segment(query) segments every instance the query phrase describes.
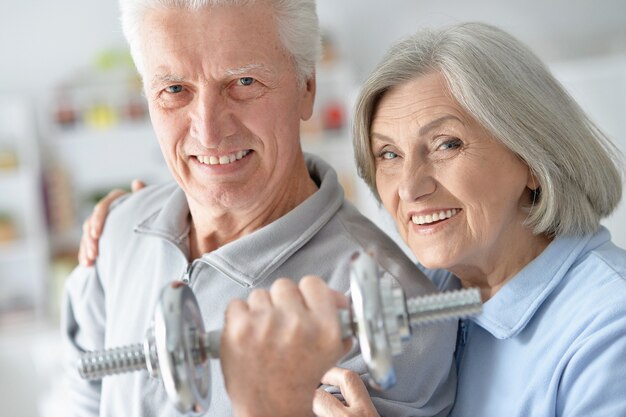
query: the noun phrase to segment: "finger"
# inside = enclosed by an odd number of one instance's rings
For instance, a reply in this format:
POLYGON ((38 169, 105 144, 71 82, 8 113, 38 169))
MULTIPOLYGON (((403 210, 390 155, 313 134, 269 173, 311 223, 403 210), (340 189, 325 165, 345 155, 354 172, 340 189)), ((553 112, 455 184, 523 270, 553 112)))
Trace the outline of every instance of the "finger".
POLYGON ((134 179, 131 183, 131 188, 132 192, 134 192, 138 191, 146 186, 145 182, 142 181, 138 179, 134 179))
POLYGON ((249 313, 250 309, 248 304, 246 301, 236 298, 229 302, 224 314, 224 319, 225 323, 231 319, 236 321, 236 317, 240 316, 240 315, 249 313))
POLYGON ((333 367, 323 376, 321 382, 324 384, 338 386, 342 394, 348 405, 361 404, 372 405, 369 394, 365 385, 357 373, 343 368, 333 367))
POLYGON ((223 334, 227 332, 232 332, 241 324, 246 321, 250 311, 249 305, 246 301, 239 299, 234 299, 230 301, 224 313, 224 323, 222 331, 223 334))
POLYGON ((305 276, 300 280, 299 285, 300 290, 305 301, 306 308, 311 312, 319 323, 324 323, 325 331, 329 342, 338 344, 342 340, 341 327, 338 318, 339 316, 337 304, 346 304, 347 300, 341 300, 342 295, 329 288, 328 284, 318 276, 305 276))
POLYGON ((313 411, 316 416, 321 417, 341 415, 344 410, 345 412, 345 405, 339 401, 336 397, 321 388, 318 388, 315 393, 313 403, 313 411))
POLYGON ((307 308, 321 313, 331 311, 329 314, 337 314, 333 312, 337 309, 335 296, 331 295, 331 291, 326 282, 317 276, 309 275, 310 276, 305 276, 299 281, 298 286, 305 302, 307 308))
POLYGON ((84 242, 82 239, 79 247, 78 258, 79 264, 84 267, 87 267, 93 265, 93 259, 90 258, 87 254, 86 245, 85 247, 84 242))
POLYGON ((95 205, 92 213, 88 220, 90 225, 89 228, 90 236, 94 239, 98 239, 101 235, 110 206, 115 200, 125 194, 127 193, 123 190, 115 189, 110 192, 101 200, 95 205))
MULTIPOLYGON (((332 297, 334 298, 335 304, 339 309, 346 309, 346 310, 350 308, 350 303, 349 299, 345 294, 332 290, 331 293, 332 297)), ((349 336, 342 340, 343 348, 343 355, 347 354, 351 350, 353 343, 353 337, 349 336)))
POLYGON ((350 301, 348 297, 344 294, 340 292, 333 290, 332 289, 331 294, 332 296, 336 306, 341 309, 348 309, 350 305, 350 301))
POLYGON ((257 289, 252 291, 248 298, 248 304, 250 310, 257 311, 264 310, 272 306, 272 303, 270 295, 268 291, 263 289, 257 289))
POLYGON ((94 263, 97 256, 97 242, 90 235, 90 219, 88 218, 83 224, 82 228, 83 232, 80 243, 78 256, 79 262, 82 266, 90 266, 94 263))
POLYGON ((285 278, 280 278, 273 283, 270 289, 270 295, 272 304, 277 307, 295 313, 301 312, 305 310, 305 306, 303 298, 297 285, 291 279, 285 278))
POLYGON ((235 299, 230 301, 224 313, 224 322, 220 338, 221 347, 225 348, 220 350, 220 357, 224 359, 224 354, 230 346, 237 346, 241 340, 246 338, 248 334, 249 317, 250 311, 248 303, 246 301, 239 299, 235 299))
POLYGON ((98 250, 97 241, 95 241, 91 238, 86 236, 81 239, 81 247, 83 247, 86 258, 87 261, 90 265, 94 263, 98 255, 98 250))

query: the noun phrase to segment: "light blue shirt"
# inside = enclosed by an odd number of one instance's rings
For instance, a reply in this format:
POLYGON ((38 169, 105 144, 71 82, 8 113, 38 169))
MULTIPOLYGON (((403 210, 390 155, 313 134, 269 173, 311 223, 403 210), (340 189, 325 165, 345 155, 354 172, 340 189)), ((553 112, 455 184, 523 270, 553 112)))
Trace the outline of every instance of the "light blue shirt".
MULTIPOLYGON (((602 227, 596 235, 582 237, 559 237, 489 300, 484 305, 483 313, 460 326, 456 352, 459 374, 457 398, 450 416, 457 417, 545 417, 549 416, 586 417, 626 416, 626 252, 611 243, 609 232, 602 227)), ((457 279, 440 271, 432 277, 443 290, 460 286, 457 279)))

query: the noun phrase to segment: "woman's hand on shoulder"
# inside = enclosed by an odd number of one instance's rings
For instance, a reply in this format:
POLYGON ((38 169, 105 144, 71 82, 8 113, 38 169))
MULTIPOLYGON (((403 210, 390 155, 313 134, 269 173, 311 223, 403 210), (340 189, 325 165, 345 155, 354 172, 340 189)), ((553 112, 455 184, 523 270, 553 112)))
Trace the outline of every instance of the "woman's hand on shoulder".
MULTIPOLYGON (((98 254, 98 244, 110 206, 116 200, 128 192, 120 189, 115 189, 110 192, 95 205, 91 214, 84 222, 82 228, 82 234, 79 248, 78 257, 79 264, 83 266, 91 266, 94 264, 98 254)), ((131 187, 132 193, 145 187, 145 183, 139 180, 132 180, 131 187)))

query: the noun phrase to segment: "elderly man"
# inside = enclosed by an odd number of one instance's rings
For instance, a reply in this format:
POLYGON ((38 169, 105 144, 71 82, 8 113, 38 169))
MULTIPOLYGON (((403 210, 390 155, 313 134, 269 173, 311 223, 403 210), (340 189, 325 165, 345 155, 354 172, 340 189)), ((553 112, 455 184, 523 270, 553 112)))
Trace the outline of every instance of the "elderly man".
MULTIPOLYGON (((114 376, 97 383, 80 380, 72 364, 80 352, 140 342, 150 324, 161 287, 173 279, 187 282, 197 296, 207 329, 220 328, 230 300, 247 297, 254 288, 268 288, 280 277, 298 278, 311 273, 322 277, 333 289, 344 292, 348 289, 347 259, 355 250, 377 245, 382 269, 396 278, 410 296, 435 290, 387 236, 344 201, 343 192, 332 169, 320 159, 302 154, 299 139, 299 123, 311 116, 315 90, 314 65, 319 52, 319 33, 314 0, 203 1, 161 0, 121 0, 122 21, 135 63, 142 77, 154 130, 175 183, 147 188, 119 200, 110 213, 99 244, 99 256, 94 267, 78 267, 67 282, 63 326, 70 362, 69 376, 71 415, 92 416, 156 416, 169 409, 162 383, 143 372, 114 376)), ((445 415, 454 399, 453 353, 456 325, 423 328, 396 363, 399 383, 393 390, 372 394, 374 404, 383 416, 445 415)), ((212 400, 207 416, 228 416, 233 414, 219 366, 212 366, 212 400)), ((244 393, 248 383, 259 385, 264 375, 249 378, 228 378, 229 392, 244 393)), ((340 364, 363 375, 367 370, 356 348, 340 364)), ((256 388, 288 398, 292 387, 287 379, 282 385, 274 384, 256 388)), ((300 295, 293 290, 279 291, 281 301, 300 295)), ((270 298, 257 295, 250 305, 267 305, 270 298)))

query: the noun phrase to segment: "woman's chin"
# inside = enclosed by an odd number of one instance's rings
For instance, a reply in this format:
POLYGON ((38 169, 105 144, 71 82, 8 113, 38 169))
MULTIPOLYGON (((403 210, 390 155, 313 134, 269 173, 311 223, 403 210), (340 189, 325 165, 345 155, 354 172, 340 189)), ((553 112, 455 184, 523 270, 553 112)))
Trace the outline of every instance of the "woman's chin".
POLYGON ((415 250, 419 248, 415 248, 410 246, 412 251, 416 258, 422 266, 428 269, 451 269, 454 265, 453 259, 451 259, 450 253, 446 250, 444 254, 440 251, 430 250, 415 250))

